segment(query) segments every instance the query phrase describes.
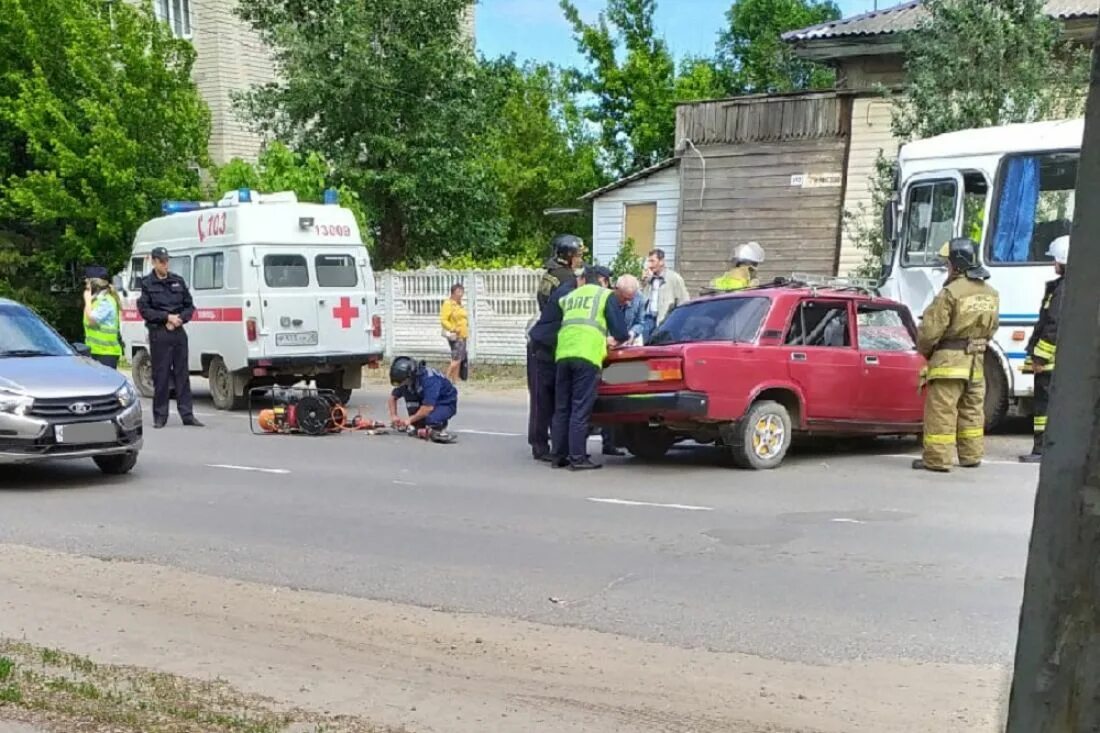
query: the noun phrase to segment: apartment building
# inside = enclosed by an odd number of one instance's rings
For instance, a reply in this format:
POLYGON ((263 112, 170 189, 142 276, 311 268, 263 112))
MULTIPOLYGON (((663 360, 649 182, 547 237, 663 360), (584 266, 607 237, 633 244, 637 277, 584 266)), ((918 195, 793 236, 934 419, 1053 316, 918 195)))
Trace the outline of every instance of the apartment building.
MULTIPOLYGON (((211 111, 212 127, 209 151, 214 162, 220 164, 237 157, 249 160, 255 159, 263 142, 237 115, 232 102, 232 93, 275 80, 275 70, 270 55, 254 32, 235 15, 236 0, 153 0, 154 10, 158 18, 166 22, 177 36, 191 40, 196 50, 197 58, 193 73, 196 84, 211 111)), ((474 38, 474 5, 470 4, 463 20, 465 37, 472 43, 474 38)))

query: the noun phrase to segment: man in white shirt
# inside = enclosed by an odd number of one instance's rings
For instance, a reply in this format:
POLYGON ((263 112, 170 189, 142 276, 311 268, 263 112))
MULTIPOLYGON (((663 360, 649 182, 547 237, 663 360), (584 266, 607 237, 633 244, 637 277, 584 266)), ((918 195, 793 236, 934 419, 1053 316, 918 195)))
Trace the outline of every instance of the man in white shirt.
POLYGON ((642 337, 644 342, 648 343, 654 331, 664 320, 672 309, 689 301, 690 297, 683 279, 680 275, 667 266, 665 253, 660 249, 654 249, 648 255, 643 276, 643 294, 648 304, 642 337))

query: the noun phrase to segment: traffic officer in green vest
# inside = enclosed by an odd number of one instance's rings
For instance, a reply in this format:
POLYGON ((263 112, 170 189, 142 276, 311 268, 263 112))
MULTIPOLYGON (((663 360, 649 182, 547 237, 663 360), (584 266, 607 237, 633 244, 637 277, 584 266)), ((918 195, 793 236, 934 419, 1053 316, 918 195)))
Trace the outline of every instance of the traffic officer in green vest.
POLYGON ((120 335, 121 300, 109 281, 109 274, 106 268, 95 266, 85 267, 85 281, 83 318, 84 328, 84 341, 93 359, 112 368, 116 369, 123 352, 120 335))
POLYGON ((756 275, 757 267, 764 262, 765 256, 764 250, 756 241, 737 246, 733 251, 730 258, 732 268, 719 277, 711 281, 710 289, 720 291, 735 291, 759 285, 756 275))
POLYGON ((1062 236, 1052 242, 1047 253, 1054 261, 1056 279, 1049 281, 1046 285, 1037 322, 1026 350, 1027 356, 1023 370, 1034 374, 1033 427, 1033 447, 1031 453, 1018 457, 1022 463, 1040 463, 1042 459, 1044 438, 1047 425, 1051 383, 1054 371, 1065 276, 1070 244, 1070 236, 1062 236))
POLYGON ((609 346, 625 343, 630 337, 622 307, 633 300, 637 293, 637 282, 634 278, 623 279, 624 284, 613 291, 598 285, 597 273, 590 268, 582 277, 576 289, 561 298, 562 320, 556 343, 555 410, 552 425, 552 465, 577 470, 597 469, 601 467, 590 460, 587 450, 591 414, 595 403, 600 374, 609 346))

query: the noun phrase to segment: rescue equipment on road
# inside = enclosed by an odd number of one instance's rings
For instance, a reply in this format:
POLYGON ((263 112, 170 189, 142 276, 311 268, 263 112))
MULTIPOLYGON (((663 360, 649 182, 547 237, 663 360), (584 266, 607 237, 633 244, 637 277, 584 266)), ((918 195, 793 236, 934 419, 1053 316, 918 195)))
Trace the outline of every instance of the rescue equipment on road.
POLYGON ((349 418, 348 408, 342 404, 334 391, 314 388, 263 388, 255 388, 249 392, 249 419, 251 433, 260 435, 283 434, 298 434, 316 436, 352 431, 379 434, 388 431, 384 424, 366 418, 361 413, 349 418))

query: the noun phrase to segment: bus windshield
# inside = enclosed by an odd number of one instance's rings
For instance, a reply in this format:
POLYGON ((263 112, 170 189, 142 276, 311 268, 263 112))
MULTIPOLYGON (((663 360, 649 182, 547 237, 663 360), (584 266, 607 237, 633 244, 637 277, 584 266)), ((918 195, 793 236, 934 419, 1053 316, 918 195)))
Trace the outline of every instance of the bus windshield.
POLYGON ((1061 236, 1070 234, 1073 216, 1079 152, 1056 152, 1008 156, 1001 162, 996 195, 992 208, 993 230, 987 241, 986 261, 992 265, 1049 264, 1052 259, 1046 254, 1052 241, 1061 236))

